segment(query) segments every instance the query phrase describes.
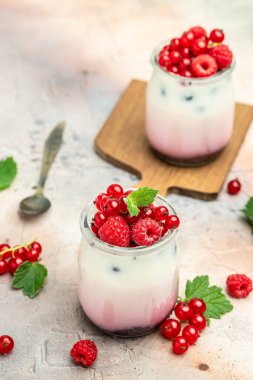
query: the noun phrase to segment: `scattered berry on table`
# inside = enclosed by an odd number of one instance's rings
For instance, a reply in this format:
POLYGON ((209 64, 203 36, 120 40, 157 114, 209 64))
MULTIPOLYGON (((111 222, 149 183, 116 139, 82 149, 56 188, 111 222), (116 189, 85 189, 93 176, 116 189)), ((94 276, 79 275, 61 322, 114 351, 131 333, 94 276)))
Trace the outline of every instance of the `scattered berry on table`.
POLYGON ((183 354, 187 351, 189 347, 189 343, 187 339, 186 338, 182 336, 177 336, 179 337, 176 337, 172 344, 173 351, 175 354, 179 354, 179 355, 183 354))
POLYGON ((1 337, 0 335, 0 355, 6 355, 10 354, 14 347, 14 341, 11 336, 6 335, 2 335, 1 337))
POLYGON ((85 367, 90 367, 95 361, 96 360, 98 351, 96 346, 94 342, 90 340, 80 340, 74 344, 70 352, 70 354, 73 360, 77 365, 81 365, 85 367))
POLYGON ((23 257, 25 256, 28 250, 26 247, 23 246, 18 248, 14 251, 14 256, 19 255, 23 257))
POLYGON ((189 324, 185 326, 182 331, 182 336, 187 339, 190 345, 194 344, 197 340, 199 336, 199 332, 197 328, 192 325, 189 325, 189 324))
POLYGON ((40 254, 36 249, 32 248, 28 249, 28 250, 25 255, 25 260, 32 262, 36 262, 38 259, 40 255, 40 254))
POLYGON ((223 41, 225 37, 223 31, 220 29, 215 29, 211 31, 209 38, 212 42, 219 43, 223 42, 223 41))
POLYGON ((109 244, 117 246, 126 247, 129 245, 130 239, 130 230, 129 226, 125 220, 122 216, 112 216, 108 218, 108 219, 99 230, 98 234, 101 240, 109 244))
POLYGON ((8 272, 8 265, 6 261, 1 259, 0 262, 0 275, 2 275, 8 272))
POLYGON ((191 69, 194 75, 198 77, 206 77, 214 75, 217 72, 218 68, 216 61, 214 58, 207 54, 201 54, 203 55, 199 55, 193 59, 191 65, 191 69))
POLYGON ((162 323, 162 333, 167 339, 171 339, 172 340, 178 336, 181 330, 181 325, 179 321, 171 318, 166 320, 162 323))
POLYGON ((200 332, 206 328, 206 321, 205 317, 201 314, 194 314, 189 320, 189 324, 193 326, 200 332))
POLYGON ((36 250, 39 254, 42 252, 42 247, 40 243, 36 241, 35 241, 31 243, 29 247, 36 250))
POLYGON ((192 309, 194 314, 204 314, 206 310, 206 305, 203 299, 196 298, 192 298, 189 302, 189 304, 192 309))
POLYGON ((153 244, 160 239, 162 233, 162 229, 158 222, 150 218, 146 218, 138 221, 132 228, 132 240, 138 244, 139 245, 149 246, 153 244))
POLYGON ((0 257, 5 260, 9 259, 11 256, 11 249, 9 252, 8 250, 10 247, 10 245, 3 243, 5 244, 0 244, 0 253, 0 257), (1 252, 4 252, 2 251, 7 251, 3 254, 1 254, 1 252))
POLYGON ((186 321, 190 319, 193 315, 193 311, 189 303, 185 302, 179 302, 175 307, 174 312, 177 318, 181 321, 186 321))
POLYGON ((24 263, 25 259, 21 256, 16 256, 12 258, 11 258, 8 264, 8 269, 11 275, 15 275, 14 274, 20 265, 24 263))
POLYGON ((229 275, 226 281, 227 288, 229 293, 232 297, 239 298, 244 298, 248 296, 252 290, 253 288, 252 284, 252 280, 247 276, 244 274, 231 274, 233 275, 229 275))
POLYGON ((230 181, 229 181, 227 185, 227 190, 230 195, 235 195, 239 193, 241 189, 241 184, 239 180, 238 179, 234 179, 230 181))

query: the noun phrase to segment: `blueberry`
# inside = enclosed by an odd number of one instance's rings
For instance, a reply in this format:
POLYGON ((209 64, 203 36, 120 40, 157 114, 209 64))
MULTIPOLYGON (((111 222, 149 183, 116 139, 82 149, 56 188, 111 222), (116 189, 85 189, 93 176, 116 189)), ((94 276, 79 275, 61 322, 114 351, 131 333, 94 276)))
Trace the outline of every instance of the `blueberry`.
POLYGON ((165 88, 162 87, 160 91, 162 96, 165 97, 167 94, 165 88))
POLYGON ((120 268, 116 266, 113 266, 112 269, 114 272, 120 272, 120 268))
POLYGON ((192 96, 194 95, 188 95, 187 97, 186 95, 184 99, 187 101, 192 101, 194 97, 192 96))

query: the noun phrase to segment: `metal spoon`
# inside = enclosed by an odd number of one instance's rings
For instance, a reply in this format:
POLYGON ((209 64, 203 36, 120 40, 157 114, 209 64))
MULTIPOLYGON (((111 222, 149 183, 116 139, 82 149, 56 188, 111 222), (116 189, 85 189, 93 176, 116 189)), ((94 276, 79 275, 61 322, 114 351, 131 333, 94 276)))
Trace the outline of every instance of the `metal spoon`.
POLYGON ((35 194, 22 200, 19 206, 21 212, 27 215, 37 215, 46 212, 50 208, 51 204, 50 200, 45 197, 43 193, 44 186, 47 178, 48 173, 55 158, 62 144, 63 133, 65 126, 65 122, 60 122, 51 132, 46 141, 44 145, 43 157, 38 186, 35 194))

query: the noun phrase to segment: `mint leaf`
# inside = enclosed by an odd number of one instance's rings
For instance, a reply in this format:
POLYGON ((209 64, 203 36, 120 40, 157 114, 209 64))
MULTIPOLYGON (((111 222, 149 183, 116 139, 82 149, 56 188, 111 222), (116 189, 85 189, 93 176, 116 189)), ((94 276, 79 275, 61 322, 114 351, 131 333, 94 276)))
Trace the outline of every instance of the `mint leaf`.
POLYGON ((150 205, 154 200, 158 192, 159 191, 148 187, 143 187, 134 191, 127 196, 126 201, 126 202, 130 216, 134 216, 138 215, 140 211, 138 207, 145 207, 150 205))
POLYGON ((29 298, 33 298, 40 293, 45 281, 48 272, 44 265, 39 264, 38 262, 33 262, 25 261, 16 271, 14 275, 13 283, 12 284, 13 288, 19 289, 23 289, 23 293, 29 297, 29 298))
POLYGON ((192 298, 199 298, 203 299, 206 304, 207 308, 205 315, 208 325, 210 324, 210 318, 220 319, 222 315, 226 313, 232 311, 233 307, 231 303, 223 293, 221 288, 217 286, 209 286, 209 279, 207 275, 203 276, 198 276, 191 281, 187 281, 185 293, 186 295, 186 301, 188 301, 192 298))
POLYGON ((4 160, 0 160, 0 191, 9 187, 15 178, 17 174, 17 165, 13 158, 11 157, 9 157, 4 160))
POLYGON ((253 225, 253 197, 251 197, 248 201, 246 205, 245 206, 245 207, 242 211, 244 214, 249 224, 253 225))

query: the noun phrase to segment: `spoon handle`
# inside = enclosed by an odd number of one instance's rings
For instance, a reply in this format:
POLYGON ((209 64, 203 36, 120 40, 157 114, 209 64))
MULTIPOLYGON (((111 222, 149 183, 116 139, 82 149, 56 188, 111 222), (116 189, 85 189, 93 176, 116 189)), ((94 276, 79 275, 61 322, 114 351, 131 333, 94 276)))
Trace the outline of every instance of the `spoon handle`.
POLYGON ((48 173, 55 158, 62 144, 63 138, 63 134, 65 126, 65 122, 61 122, 55 127, 54 128, 49 135, 44 145, 44 147, 42 163, 40 175, 38 183, 37 193, 41 193, 44 187, 47 177, 48 173))

